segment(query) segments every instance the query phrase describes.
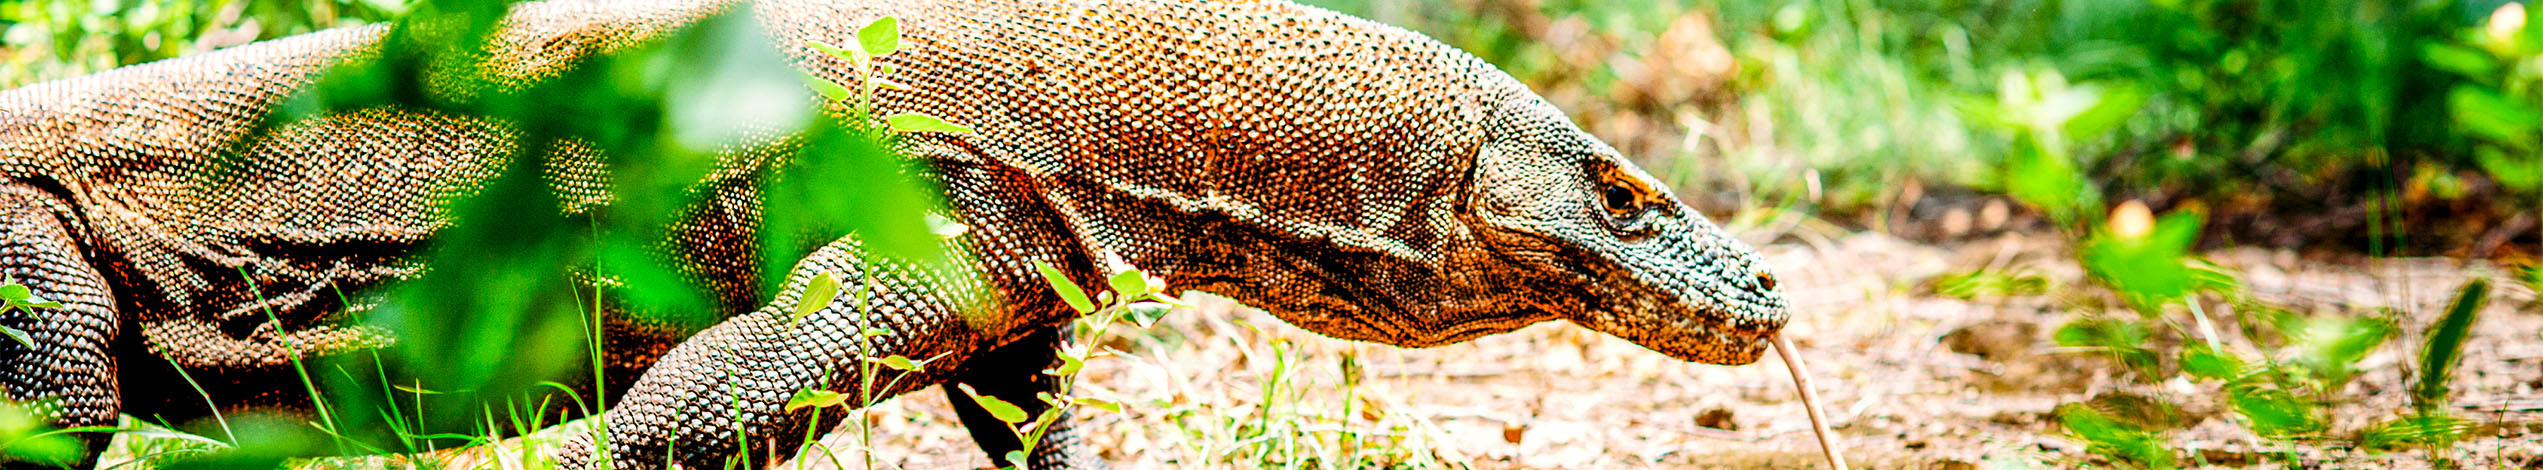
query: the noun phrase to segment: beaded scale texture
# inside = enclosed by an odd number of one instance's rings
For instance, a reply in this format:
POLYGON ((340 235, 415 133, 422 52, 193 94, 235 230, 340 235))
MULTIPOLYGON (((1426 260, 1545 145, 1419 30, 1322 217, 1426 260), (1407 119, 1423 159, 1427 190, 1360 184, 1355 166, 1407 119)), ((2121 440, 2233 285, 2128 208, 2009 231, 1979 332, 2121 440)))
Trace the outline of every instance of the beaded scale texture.
MULTIPOLYGON (((908 89, 877 94, 878 113, 922 112, 976 128, 972 134, 908 134, 894 145, 929 166, 955 217, 974 228, 949 243, 973 254, 952 274, 865 256, 854 239, 836 240, 802 258, 772 301, 757 294, 759 182, 792 149, 786 136, 767 136, 728 153, 671 230, 670 255, 731 308, 717 325, 695 332, 611 317, 609 448, 615 468, 658 468, 668 459, 705 469, 738 452, 794 448, 811 416, 783 408, 796 389, 858 382, 857 358, 895 354, 952 364, 900 382, 884 396, 959 382, 1034 410, 1063 327, 1076 315, 1034 274, 1034 261, 1058 266, 1083 283, 1132 265, 1163 277, 1171 287, 1223 294, 1330 337, 1416 347, 1447 344, 1561 318, 1686 361, 1749 364, 1786 320, 1784 300, 1754 254, 1520 83, 1481 60, 1410 31, 1283 1, 1037 0, 553 0, 514 6, 481 55, 485 83, 521 88, 555 76, 575 61, 640 44, 721 12, 748 11, 794 66, 839 83, 856 83, 849 65, 805 44, 853 42, 856 27, 883 16, 899 18, 903 49, 884 60, 908 89), (878 289, 863 305, 843 295, 796 323, 787 318, 817 272, 878 289), (879 339, 856 336, 868 326, 897 332, 879 339)), ((223 408, 305 403, 286 353, 335 354, 393 344, 387 332, 350 322, 331 291, 415 277, 417 248, 448 224, 445 203, 482 188, 514 158, 548 158, 548 181, 571 211, 607 204, 605 158, 571 141, 519 156, 518 131, 499 120, 385 106, 326 115, 258 132, 257 122, 337 61, 377 55, 386 27, 368 26, 308 34, 0 92, 0 271, 65 304, 57 313, 0 319, 33 335, 37 349, 0 341, 0 380, 12 400, 52 399, 42 412, 61 426, 112 425, 117 413, 181 418, 209 413, 197 395, 158 372, 120 371, 116 365, 171 362, 193 371, 223 408)), ((1034 456, 1036 469, 1100 466, 1064 417, 1034 456)), ((962 418, 993 457, 1021 445, 984 411, 957 398, 962 418)), ((569 469, 595 466, 599 445, 585 436, 560 451, 569 469)))

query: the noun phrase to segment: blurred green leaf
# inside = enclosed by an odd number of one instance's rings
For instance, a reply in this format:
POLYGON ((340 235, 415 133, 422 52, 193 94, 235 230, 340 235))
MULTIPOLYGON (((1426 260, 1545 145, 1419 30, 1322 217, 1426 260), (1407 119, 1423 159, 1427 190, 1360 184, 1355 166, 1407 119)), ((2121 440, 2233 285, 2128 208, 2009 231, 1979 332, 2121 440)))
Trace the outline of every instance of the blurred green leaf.
POLYGON ((2327 315, 2300 320, 2296 327, 2290 329, 2297 352, 2295 362, 2315 378, 2323 382, 2325 391, 2335 391, 2353 376, 2355 365, 2374 349, 2394 334, 2395 328, 2385 320, 2374 318, 2327 315))
POLYGON ((2194 419, 2175 405, 2159 397, 2121 392, 2102 392, 2091 397, 2084 403, 2107 417, 2130 427, 2157 433, 2184 428, 2192 424, 2194 419))
POLYGON ((2475 156, 2480 168, 2487 171, 2487 175, 2499 182, 2501 186, 2528 194, 2543 193, 2543 156, 2521 149, 2531 147, 2526 145, 2518 150, 2504 150, 2500 148, 2486 147, 2476 149, 2475 156))
POLYGON ((2068 117, 2061 125, 2065 136, 2074 139, 2085 140, 2098 138, 2116 128, 2141 110, 2149 97, 2131 86, 2095 87, 2088 92, 2094 95, 2090 105, 2068 117))
POLYGON ((2077 168, 2060 153, 2055 153, 2037 148, 2041 143, 2038 138, 2026 136, 2016 139, 2016 146, 2024 149, 2015 150, 2005 164, 2004 184, 2007 193, 2048 213, 2062 224, 2072 223, 2088 207, 2097 205, 2096 189, 2077 168))
MULTIPOLYGON (((283 468, 286 462, 295 458, 326 453, 331 439, 301 419, 273 412, 251 412, 226 416, 229 428, 235 432, 238 447, 222 451, 188 455, 156 463, 158 468, 169 470, 215 470, 283 468)), ((203 419, 185 426, 185 430, 193 434, 205 434, 215 420, 203 419)))
MULTIPOLYGON (((843 126, 848 124, 825 120, 806 130, 803 144, 792 151, 795 159, 769 182, 762 183, 764 209, 761 223, 763 279, 781 280, 804 254, 852 234, 865 255, 936 269, 952 266, 952 257, 968 255, 949 251, 942 238, 929 231, 923 220, 928 213, 943 210, 943 189, 933 180, 924 178, 928 163, 922 159, 903 158, 884 146, 878 138, 843 126)), ((774 293, 773 282, 763 292, 774 293)))
POLYGON ((2453 443, 2472 427, 2473 423, 2458 417, 2442 414, 2430 414, 2399 417, 2371 425, 2360 433, 2358 447, 2372 450, 2391 450, 2406 446, 2432 446, 2443 449, 2453 443))
POLYGON ((2246 388, 2229 388, 2229 401, 2233 410, 2245 418, 2253 431, 2265 437, 2286 437, 2322 432, 2328 425, 2318 416, 2317 407, 2281 389, 2266 387, 2250 387, 2246 388))
POLYGON ((67 434, 57 432, 51 425, 39 418, 34 407, 7 400, 0 400, 0 461, 19 461, 11 467, 23 466, 28 463, 58 464, 71 462, 79 458, 82 447, 78 440, 67 434))
POLYGON ((2457 87, 2448 93, 2447 104, 2454 112, 2454 120, 2476 136, 2526 149, 2533 149, 2534 132, 2538 125, 2543 125, 2543 113, 2526 104, 2503 97, 2493 90, 2475 87, 2457 87))
POLYGON ((2071 403, 2057 407, 2056 415, 2061 425, 2070 433, 2085 442, 2088 451, 2122 462, 2146 468, 2166 469, 2174 467, 2172 452, 2168 440, 2160 435, 2115 420, 2089 406, 2071 403))
POLYGON ((2203 344, 2191 344, 2183 348, 2180 359, 2182 371, 2195 377, 2212 380, 2232 380, 2240 376, 2244 367, 2244 361, 2232 353, 2212 350, 2203 344))
POLYGON ((2141 310, 2176 301, 2187 295, 2194 279, 2194 273, 2187 258, 2189 249, 2195 244, 2204 215, 2196 211, 2176 211, 2159 218, 2154 228, 2146 236, 2134 237, 2113 233, 2108 226, 2095 231, 2082 248, 2082 262, 2088 273, 2107 282, 2116 290, 2131 297, 2141 310))
POLYGON ((2467 78, 2478 80, 2486 80, 2495 76, 2494 70, 2497 65, 2490 54, 2476 49, 2440 42, 2424 42, 2420 44, 2419 56, 2422 62, 2435 69, 2452 73, 2467 78))
POLYGON ((1935 292, 1962 299, 1975 299, 1985 297, 2005 297, 2038 295, 2048 291, 2049 282, 2046 278, 2030 272, 2008 272, 1982 269, 1956 274, 1949 274, 1935 278, 1935 292))
POLYGON ((2072 321, 2060 327, 2051 335, 2058 346, 2092 348, 2101 349, 2132 369, 2150 374, 2157 361, 2157 357, 2152 351, 2144 349, 2150 334, 2142 323, 2102 318, 2086 318, 2072 321))

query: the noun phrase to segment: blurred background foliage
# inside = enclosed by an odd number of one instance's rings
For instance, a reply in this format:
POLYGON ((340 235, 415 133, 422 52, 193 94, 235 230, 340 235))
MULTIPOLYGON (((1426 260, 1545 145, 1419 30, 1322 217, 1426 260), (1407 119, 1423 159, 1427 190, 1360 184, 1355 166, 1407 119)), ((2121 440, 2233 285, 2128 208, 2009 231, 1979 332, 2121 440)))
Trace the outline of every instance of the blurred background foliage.
POLYGON ((94 72, 123 65, 140 63, 321 29, 383 21, 407 10, 405 0, 8 0, 0 8, 0 80, 9 86, 94 72))
POLYGON ((2057 225, 2124 200, 2142 200, 2159 211, 2197 204, 2214 217, 2206 243, 2330 248, 2353 253, 2411 253, 2520 258, 2536 253, 2535 202, 2543 199, 2536 135, 2543 95, 2532 87, 2539 42, 2517 6, 2501 1, 2030 0, 1996 1, 1803 0, 1797 2, 1528 0, 1309 0, 1315 4, 1417 29, 1485 57, 1537 88, 1589 129, 1679 185, 1687 202, 1714 214, 1789 207, 1863 227, 1943 239, 2005 226, 2004 217, 1971 217, 1971 224, 1934 224, 1953 211, 1985 212, 1990 195, 2009 195, 2033 208, 2010 216, 2013 227, 2037 213, 2057 225))

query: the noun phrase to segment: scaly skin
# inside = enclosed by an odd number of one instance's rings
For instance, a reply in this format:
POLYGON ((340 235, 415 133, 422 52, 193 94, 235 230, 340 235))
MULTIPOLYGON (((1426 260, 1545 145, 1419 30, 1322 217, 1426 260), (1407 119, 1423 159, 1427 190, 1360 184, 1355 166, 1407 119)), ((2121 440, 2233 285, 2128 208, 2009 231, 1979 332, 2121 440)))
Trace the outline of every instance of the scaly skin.
MULTIPOLYGON (((559 0, 515 6, 482 58, 497 88, 536 84, 577 59, 630 46, 725 10, 751 12, 799 68, 850 83, 848 65, 805 46, 807 40, 847 44, 870 18, 899 17, 904 49, 886 60, 910 89, 877 96, 882 113, 923 112, 977 128, 977 133, 911 135, 896 145, 932 165, 956 216, 974 229, 950 243, 975 255, 950 274, 862 256, 854 239, 837 240, 800 261, 775 299, 752 310, 760 180, 789 147, 776 138, 729 156, 675 232, 685 268, 742 311, 690 338, 622 321, 611 326, 613 372, 640 376, 604 417, 609 442, 570 441, 559 458, 570 467, 656 468, 669 459, 697 469, 798 444, 810 416, 781 409, 798 388, 859 384, 858 358, 895 354, 953 364, 900 380, 885 395, 962 382, 1015 403, 1032 404, 1059 330, 1073 317, 1030 268, 1047 261, 1088 286, 1128 265, 1147 269, 1175 287, 1224 294, 1327 336, 1415 347, 1442 345, 1562 318, 1684 360, 1730 365, 1753 362, 1785 320, 1784 302, 1750 250, 1670 195, 1666 188, 1490 64, 1411 32, 1282 1, 773 0, 744 5, 724 0, 651 0, 609 4, 559 0), (844 295, 798 322, 785 319, 817 272, 879 289, 865 306, 844 295), (896 334, 862 341, 853 334, 873 326, 896 334)), ((117 389, 124 365, 165 357, 212 379, 224 406, 294 401, 268 374, 289 359, 274 346, 285 337, 320 354, 379 346, 383 333, 331 322, 343 313, 310 292, 412 277, 412 248, 447 223, 440 205, 481 185, 516 154, 510 127, 488 119, 390 107, 347 112, 253 134, 254 121, 334 61, 376 53, 381 27, 322 32, 0 93, 0 194, 12 215, 0 233, 0 269, 71 305, 55 315, 4 320, 43 339, 41 351, 0 344, 10 398, 60 398, 47 415, 64 426, 110 423, 115 412, 177 402, 164 387, 117 389), (254 321, 255 291, 288 315, 282 325, 254 321), (244 176, 216 177, 209 161, 241 160, 244 176)), ((568 144, 544 157, 566 169, 548 175, 568 201, 602 204, 596 155, 568 144)), ((1037 469, 1095 465, 1062 428, 1035 456, 1037 469)), ((1018 446, 973 408, 962 413, 993 457, 1018 446)))

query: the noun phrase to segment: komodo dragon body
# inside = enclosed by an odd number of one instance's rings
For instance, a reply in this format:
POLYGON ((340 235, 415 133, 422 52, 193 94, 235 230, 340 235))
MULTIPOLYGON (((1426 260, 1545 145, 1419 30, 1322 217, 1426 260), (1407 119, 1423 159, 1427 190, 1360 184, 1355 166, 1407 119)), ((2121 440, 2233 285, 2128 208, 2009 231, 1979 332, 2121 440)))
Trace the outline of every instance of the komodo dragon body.
MULTIPOLYGON (((851 42, 857 25, 890 15, 906 35, 891 78, 910 88, 877 96, 881 112, 923 112, 976 128, 976 133, 907 135, 894 145, 930 165, 955 217, 974 227, 954 242, 975 253, 956 277, 865 256, 854 239, 837 240, 801 259, 772 300, 758 298, 754 256, 765 162, 729 157, 674 232, 687 271, 742 307, 672 348, 612 348, 610 361, 642 372, 605 416, 607 445, 584 437, 559 451, 568 467, 655 468, 673 459, 699 469, 744 450, 731 435, 782 450, 798 443, 810 412, 783 409, 797 389, 858 382, 857 358, 896 354, 946 363, 882 393, 957 382, 1032 408, 1062 327, 1076 316, 1035 274, 1038 261, 1090 281, 1135 265, 1177 287, 1228 295, 1299 326, 1335 337, 1415 347, 1445 344, 1564 318, 1686 361, 1751 363, 1785 321, 1784 302, 1754 254, 1514 79, 1476 58, 1408 31, 1283 1, 769 0, 746 4, 723 0, 549 1, 515 6, 485 47, 482 70, 505 87, 536 83, 581 60, 660 37, 716 13, 746 9, 763 23, 775 47, 812 75, 853 84, 850 66, 805 44, 851 42), (869 305, 841 296, 798 321, 786 318, 819 272, 879 289, 869 305), (898 333, 862 343, 853 334, 878 325, 898 333), (952 294, 985 286, 987 299, 952 294)), ((414 250, 447 224, 445 204, 482 186, 514 158, 550 158, 552 184, 567 199, 602 204, 599 155, 569 144, 540 155, 516 156, 518 132, 499 120, 387 106, 330 114, 258 131, 259 120, 340 60, 378 54, 384 26, 324 31, 0 93, 0 270, 65 306, 4 320, 31 333, 36 349, 0 341, 0 376, 12 400, 46 400, 48 417, 63 426, 111 425, 117 412, 166 414, 202 398, 135 365, 170 361, 209 381, 222 406, 305 401, 279 369, 292 357, 381 347, 388 335, 351 322, 331 291, 414 277, 414 250), (214 161, 236 161, 245 171, 217 171, 214 161)), ((961 415, 992 456, 1021 446, 999 423, 961 398, 961 415)), ((1037 468, 1090 464, 1063 422, 1034 454, 1037 468)))

